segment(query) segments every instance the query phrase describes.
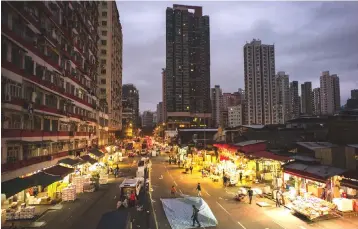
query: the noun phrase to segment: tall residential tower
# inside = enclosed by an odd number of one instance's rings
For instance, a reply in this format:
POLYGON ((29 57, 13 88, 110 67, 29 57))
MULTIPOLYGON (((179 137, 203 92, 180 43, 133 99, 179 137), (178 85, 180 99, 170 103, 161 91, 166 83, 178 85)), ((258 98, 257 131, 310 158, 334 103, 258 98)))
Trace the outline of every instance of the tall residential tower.
POLYGON ((340 109, 340 85, 339 78, 336 74, 330 75, 329 71, 324 71, 321 76, 320 79, 320 91, 321 107, 321 111, 323 115, 332 115, 339 111, 340 109))
POLYGON ((302 113, 306 115, 312 115, 313 113, 313 100, 312 83, 310 82, 303 82, 305 83, 301 84, 301 105, 302 113))
POLYGON ((168 7, 166 10, 166 59, 165 82, 165 99, 164 99, 168 124, 168 128, 172 129, 178 126, 204 125, 208 125, 211 118, 210 99, 210 40, 209 17, 202 14, 202 7, 197 6, 173 5, 173 8, 168 7))
POLYGON ((109 128, 113 140, 114 133, 122 129, 122 60, 123 52, 122 48, 123 42, 122 28, 119 17, 117 6, 115 1, 101 1, 99 4, 99 23, 98 32, 100 39, 98 45, 99 53, 98 51, 99 66, 98 71, 99 75, 98 80, 100 90, 99 92, 99 96, 101 103, 107 102, 109 114, 109 128))
POLYGON ((277 124, 276 92, 275 71, 275 50, 274 45, 269 45, 261 44, 260 40, 253 39, 250 43, 245 44, 244 49, 245 94, 246 103, 245 106, 245 122, 250 125, 255 124, 277 124))
POLYGON ((281 71, 277 73, 276 80, 277 101, 277 110, 278 120, 277 120, 279 124, 283 124, 290 119, 290 110, 289 81, 289 76, 282 71, 281 71))
POLYGON ((291 82, 290 83, 290 119, 294 119, 299 117, 300 115, 300 100, 298 88, 298 81, 293 81, 291 82))

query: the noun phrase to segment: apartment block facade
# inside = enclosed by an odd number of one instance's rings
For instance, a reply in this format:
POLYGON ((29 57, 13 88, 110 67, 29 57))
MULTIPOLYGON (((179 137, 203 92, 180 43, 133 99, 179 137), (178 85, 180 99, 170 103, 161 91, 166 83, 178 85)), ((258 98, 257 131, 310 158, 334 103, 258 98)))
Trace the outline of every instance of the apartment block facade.
POLYGON ((105 107, 100 106, 97 95, 97 43, 99 39, 97 34, 98 16, 98 2, 60 2, 38 1, 40 2, 3 2, 1 11, 2 17, 2 61, 1 65, 2 81, 2 131, 1 148, 2 182, 56 164, 59 159, 72 155, 77 155, 83 153, 90 147, 107 144, 106 135, 108 128, 108 118, 105 107))
POLYGON ((298 88, 298 81, 294 81, 290 82, 290 108, 289 106, 290 112, 290 119, 294 119, 299 117, 300 115, 300 98, 298 88))
POLYGON ((139 91, 134 84, 123 84, 122 89, 122 103, 123 107, 122 110, 122 126, 123 128, 132 129, 136 129, 140 126, 139 117, 139 91))
POLYGON ((289 76, 282 71, 281 71, 277 73, 276 77, 276 81, 277 101, 277 118, 278 124, 283 124, 290 119, 290 101, 289 80, 289 76))
POLYGON ((228 127, 236 127, 242 125, 243 125, 243 123, 242 116, 243 118, 242 109, 242 105, 235 105, 237 106, 232 106, 228 107, 228 127))
POLYGON ((202 7, 196 6, 175 5, 166 9, 166 58, 165 81, 165 106, 167 118, 167 128, 174 129, 179 126, 184 126, 209 125, 211 118, 210 83, 210 41, 209 16, 203 16, 202 7))
POLYGON ((320 88, 314 88, 313 91, 313 115, 319 116, 320 114, 321 116, 321 103, 320 92, 320 88))
POLYGON ((310 82, 303 82, 305 83, 301 84, 301 110, 303 114, 308 115, 312 115, 313 113, 313 104, 312 83, 310 82))
POLYGON ((99 97, 100 101, 108 106, 109 116, 109 122, 110 138, 112 142, 115 138, 115 136, 122 128, 122 68, 123 46, 123 39, 122 28, 119 17, 118 9, 115 1, 101 1, 98 8, 99 14, 99 21, 98 32, 100 39, 98 43, 98 54, 97 54, 99 63, 98 70, 99 97))
POLYGON ((262 44, 260 40, 253 39, 251 42, 244 45, 244 69, 245 91, 245 98, 246 102, 245 113, 245 119, 248 125, 257 124, 274 124, 278 123, 277 116, 277 106, 275 72, 275 49, 274 45, 270 45, 262 44))
POLYGON ((211 88, 211 96, 210 94, 211 99, 212 117, 212 122, 214 127, 217 127, 222 126, 222 120, 223 102, 223 97, 222 90, 219 85, 215 85, 215 87, 213 88, 211 88))
POLYGON ((341 106, 340 101, 340 85, 339 78, 336 74, 330 75, 330 71, 323 71, 322 74, 320 78, 320 91, 321 107, 321 111, 322 115, 331 115, 335 114, 339 111, 341 106))

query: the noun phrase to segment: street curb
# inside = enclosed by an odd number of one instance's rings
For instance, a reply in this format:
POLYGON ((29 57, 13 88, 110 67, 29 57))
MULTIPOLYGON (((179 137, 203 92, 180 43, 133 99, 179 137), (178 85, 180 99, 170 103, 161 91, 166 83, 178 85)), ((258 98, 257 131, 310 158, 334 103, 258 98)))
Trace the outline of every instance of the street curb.
POLYGON ((151 189, 151 168, 149 171, 149 176, 148 174, 149 180, 149 191, 148 189, 150 200, 151 210, 153 213, 154 220, 155 224, 155 228, 157 229, 159 228, 158 225, 156 214, 155 210, 154 209, 152 198, 151 189))

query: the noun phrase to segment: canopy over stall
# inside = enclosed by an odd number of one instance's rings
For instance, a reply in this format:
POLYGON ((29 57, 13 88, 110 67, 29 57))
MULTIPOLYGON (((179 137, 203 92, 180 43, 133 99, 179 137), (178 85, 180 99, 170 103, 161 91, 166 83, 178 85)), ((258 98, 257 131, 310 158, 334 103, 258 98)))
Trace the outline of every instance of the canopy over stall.
POLYGON ((84 155, 80 157, 80 158, 86 162, 88 162, 92 164, 94 164, 98 162, 97 160, 93 158, 88 155, 84 155))
POLYGON ((99 158, 104 157, 104 153, 102 153, 99 149, 95 148, 94 148, 90 150, 89 149, 89 153, 94 155, 95 156, 99 158))
POLYGON ((45 173, 51 175, 59 176, 63 178, 64 177, 73 172, 74 172, 74 169, 72 168, 68 168, 60 165, 56 165, 52 167, 51 167, 42 171, 45 173))
POLYGON ((59 159, 58 164, 65 164, 70 166, 74 166, 79 165, 83 163, 85 163, 81 160, 76 158, 76 159, 69 158, 65 158, 65 159, 60 160, 59 159))
POLYGON ((187 219, 190 219, 192 215, 193 209, 192 205, 195 205, 199 210, 198 217, 199 223, 200 221, 202 227, 204 228, 216 226, 218 222, 207 203, 201 198, 197 197, 184 196, 183 198, 169 199, 161 199, 165 213, 172 229, 184 229, 192 227, 192 221, 187 219))
POLYGON ((2 182, 2 184, 1 193, 5 194, 7 198, 12 196, 28 188, 39 185, 43 186, 47 186, 53 183, 62 179, 62 177, 45 173, 46 172, 40 172, 26 177, 20 178, 16 178, 8 181, 2 182))

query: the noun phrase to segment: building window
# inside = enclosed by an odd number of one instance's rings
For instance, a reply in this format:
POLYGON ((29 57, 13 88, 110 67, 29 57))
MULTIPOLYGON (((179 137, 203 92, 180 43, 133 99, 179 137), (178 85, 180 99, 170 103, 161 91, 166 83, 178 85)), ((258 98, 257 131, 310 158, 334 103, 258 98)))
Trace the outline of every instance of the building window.
POLYGON ((101 72, 101 74, 106 74, 106 69, 102 69, 101 72))
POLYGON ((20 146, 11 146, 7 147, 7 162, 13 162, 19 160, 18 156, 20 152, 20 146))
POLYGON ((101 79, 101 84, 106 84, 106 79, 101 79))
POLYGON ((101 95, 102 94, 106 94, 106 89, 102 88, 100 90, 101 95))
POLYGON ((102 4, 102 6, 107 6, 107 2, 105 1, 103 1, 102 4))
POLYGON ((104 59, 101 60, 101 65, 106 65, 106 60, 104 59))
POLYGON ((102 31, 102 36, 107 36, 107 31, 102 31))
POLYGON ((101 44, 103 45, 107 45, 107 41, 105 40, 101 40, 101 44))
POLYGON ((102 21, 102 26, 107 26, 107 21, 102 21))
POLYGON ((107 53, 107 51, 102 49, 101 52, 101 54, 106 55, 107 53))
POLYGON ((107 17, 107 12, 105 10, 103 13, 102 11, 102 16, 105 17, 107 17))

